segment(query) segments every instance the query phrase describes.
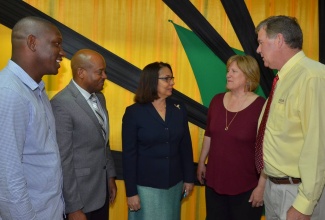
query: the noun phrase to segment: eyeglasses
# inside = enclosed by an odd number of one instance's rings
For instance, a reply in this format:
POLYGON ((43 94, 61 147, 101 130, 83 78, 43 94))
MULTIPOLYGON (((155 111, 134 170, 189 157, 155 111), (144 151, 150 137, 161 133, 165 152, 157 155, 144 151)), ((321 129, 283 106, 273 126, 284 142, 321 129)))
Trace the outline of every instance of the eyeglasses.
POLYGON ((172 81, 174 81, 174 77, 172 76, 166 76, 168 77, 163 77, 159 78, 157 78, 165 81, 165 82, 170 83, 172 81))

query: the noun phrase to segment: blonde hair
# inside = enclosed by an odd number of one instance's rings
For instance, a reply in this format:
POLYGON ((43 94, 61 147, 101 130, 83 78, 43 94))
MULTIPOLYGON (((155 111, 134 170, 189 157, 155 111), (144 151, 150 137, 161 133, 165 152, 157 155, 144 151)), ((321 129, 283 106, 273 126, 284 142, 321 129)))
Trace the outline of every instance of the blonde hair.
POLYGON ((239 69, 243 72, 245 76, 247 81, 247 86, 246 84, 247 91, 255 91, 258 87, 260 79, 260 70, 257 61, 252 56, 248 55, 234 55, 229 58, 227 62, 227 69, 228 69, 231 63, 236 62, 239 69))

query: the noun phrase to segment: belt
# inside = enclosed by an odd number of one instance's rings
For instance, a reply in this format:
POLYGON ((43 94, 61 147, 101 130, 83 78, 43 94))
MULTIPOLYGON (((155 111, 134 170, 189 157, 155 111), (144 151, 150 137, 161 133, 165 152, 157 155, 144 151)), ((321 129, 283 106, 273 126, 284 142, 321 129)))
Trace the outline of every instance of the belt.
POLYGON ((268 176, 269 180, 274 183, 277 184, 297 184, 301 183, 301 178, 285 177, 280 177, 282 178, 268 176))

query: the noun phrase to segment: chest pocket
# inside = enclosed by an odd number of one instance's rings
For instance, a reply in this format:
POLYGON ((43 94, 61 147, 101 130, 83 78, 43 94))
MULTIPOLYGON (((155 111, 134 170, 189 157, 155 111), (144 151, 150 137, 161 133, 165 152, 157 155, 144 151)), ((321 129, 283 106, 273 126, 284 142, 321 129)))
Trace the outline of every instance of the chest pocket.
POLYGON ((268 122, 268 124, 272 130, 278 131, 283 129, 284 128, 285 118, 285 101, 282 99, 278 99, 280 100, 273 100, 275 101, 274 105, 274 109, 272 111, 269 115, 268 122))

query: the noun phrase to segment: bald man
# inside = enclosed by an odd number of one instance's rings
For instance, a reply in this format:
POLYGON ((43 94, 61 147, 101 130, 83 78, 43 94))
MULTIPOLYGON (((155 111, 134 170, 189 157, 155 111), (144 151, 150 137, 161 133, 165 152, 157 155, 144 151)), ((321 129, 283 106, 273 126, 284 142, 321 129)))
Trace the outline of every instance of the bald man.
POLYGON ((62 47, 62 37, 60 32, 54 25, 47 21, 36 17, 25 17, 16 24, 12 30, 12 56, 7 65, 0 73, 0 219, 7 220, 31 220, 35 219, 52 220, 58 220, 63 218, 62 175, 59 151, 56 139, 55 123, 50 103, 44 89, 44 83, 41 78, 47 74, 53 75, 57 74, 64 54, 62 47))
POLYGON ((90 220, 108 220, 108 207, 115 199, 117 190, 115 182, 115 178, 116 174, 114 164, 109 145, 108 136, 109 138, 108 114, 104 95, 100 92, 103 88, 105 79, 107 78, 105 71, 106 65, 104 58, 98 53, 92 50, 84 49, 77 52, 71 59, 71 65, 73 78, 69 84, 51 100, 52 107, 56 121, 58 143, 60 151, 63 171, 64 181, 63 193, 65 201, 65 210, 67 214, 67 219, 90 220))

